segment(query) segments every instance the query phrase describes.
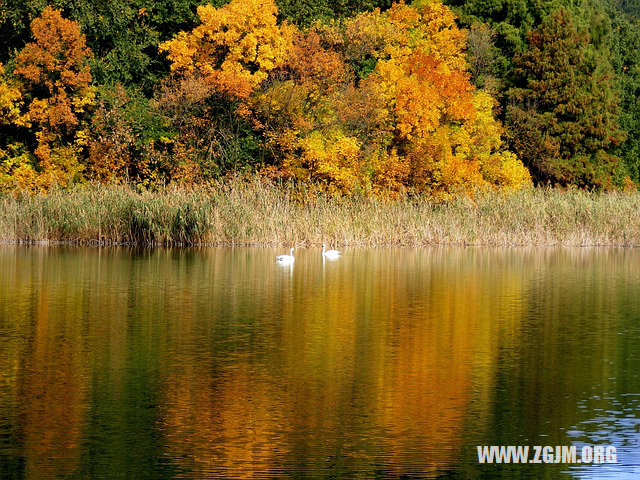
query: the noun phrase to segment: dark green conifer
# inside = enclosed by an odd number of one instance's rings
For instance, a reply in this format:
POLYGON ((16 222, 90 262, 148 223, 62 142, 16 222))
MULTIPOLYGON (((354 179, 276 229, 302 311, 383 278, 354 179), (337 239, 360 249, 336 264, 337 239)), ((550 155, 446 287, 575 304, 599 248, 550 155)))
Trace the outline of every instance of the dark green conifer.
POLYGON ((515 80, 517 86, 511 89, 506 115, 510 130, 511 144, 538 182, 600 189, 613 187, 616 181, 616 170, 620 160, 613 153, 614 148, 625 138, 618 125, 618 97, 615 87, 615 78, 609 59, 610 53, 605 42, 594 43, 587 29, 579 27, 570 12, 563 7, 551 13, 529 36, 529 49, 515 57, 515 80))

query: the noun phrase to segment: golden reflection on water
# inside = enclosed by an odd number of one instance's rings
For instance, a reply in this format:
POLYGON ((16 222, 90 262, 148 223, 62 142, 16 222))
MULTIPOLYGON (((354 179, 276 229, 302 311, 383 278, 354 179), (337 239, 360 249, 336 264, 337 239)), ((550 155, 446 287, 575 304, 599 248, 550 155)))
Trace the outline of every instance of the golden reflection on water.
POLYGON ((639 253, 613 250, 388 249, 347 251, 338 262, 323 262, 317 250, 300 250, 292 269, 276 266, 272 248, 129 251, 125 249, 71 249, 0 247, 0 409, 8 414, 0 425, 0 458, 17 477, 38 478, 130 472, 158 477, 267 477, 277 475, 338 476, 431 476, 456 470, 471 454, 468 440, 493 439, 511 431, 513 444, 552 425, 556 433, 580 420, 575 405, 595 382, 608 389, 616 375, 617 324, 627 296, 638 293, 639 253), (584 325, 603 334, 585 337, 584 325))

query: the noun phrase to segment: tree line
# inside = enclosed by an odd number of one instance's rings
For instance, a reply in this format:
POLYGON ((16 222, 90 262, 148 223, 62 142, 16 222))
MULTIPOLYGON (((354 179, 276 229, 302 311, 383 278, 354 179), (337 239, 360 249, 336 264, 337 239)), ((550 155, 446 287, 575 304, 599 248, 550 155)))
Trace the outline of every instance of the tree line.
POLYGON ((596 190, 631 188, 640 180, 640 22, 640 6, 621 0, 542 0, 538 2, 500 0, 416 0, 409 4, 375 0, 312 1, 288 0, 238 0, 203 3, 195 0, 150 0, 90 2, 86 0, 3 0, 0 4, 0 186, 1 191, 40 191, 87 181, 126 182, 150 188, 171 183, 196 184, 234 172, 256 171, 268 178, 296 181, 314 190, 338 194, 419 192, 443 198, 480 189, 518 189, 533 184, 572 186, 596 190))

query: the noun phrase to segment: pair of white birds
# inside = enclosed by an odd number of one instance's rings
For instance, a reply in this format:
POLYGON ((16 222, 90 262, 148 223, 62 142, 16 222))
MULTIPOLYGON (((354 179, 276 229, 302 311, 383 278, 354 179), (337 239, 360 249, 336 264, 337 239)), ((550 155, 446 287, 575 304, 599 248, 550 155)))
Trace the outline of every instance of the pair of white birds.
MULTIPOLYGON (((295 261, 295 257, 293 255, 294 248, 291 248, 289 254, 280 255, 276 257, 277 262, 284 265, 287 264, 291 264, 295 261)), ((341 252, 336 250, 330 249, 332 250, 326 250, 326 244, 322 244, 322 254, 324 258, 331 259, 335 259, 340 258, 341 252)))

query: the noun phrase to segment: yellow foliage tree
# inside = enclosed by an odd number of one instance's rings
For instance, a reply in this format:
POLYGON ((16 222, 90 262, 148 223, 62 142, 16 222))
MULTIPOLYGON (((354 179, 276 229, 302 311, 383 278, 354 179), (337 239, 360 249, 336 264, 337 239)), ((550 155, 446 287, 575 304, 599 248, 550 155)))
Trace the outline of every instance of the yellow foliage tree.
POLYGON ((377 58, 375 68, 362 82, 360 88, 368 92, 368 96, 377 96, 383 99, 378 117, 384 119, 395 132, 394 138, 384 148, 393 152, 382 156, 386 161, 378 162, 373 171, 374 190, 392 186, 445 196, 450 193, 471 193, 478 189, 493 187, 520 188, 530 183, 528 172, 514 156, 506 151, 501 139, 502 128, 493 116, 493 100, 483 91, 475 91, 470 82, 464 55, 465 33, 456 27, 452 12, 437 0, 420 0, 411 5, 395 4, 385 15, 377 11, 359 16, 349 22, 346 31, 350 38, 350 48, 377 58), (385 31, 387 36, 384 40, 375 37, 385 31))
POLYGON ((504 132, 502 126, 494 117, 493 113, 496 102, 494 98, 484 91, 480 90, 475 92, 473 104, 476 114, 474 122, 467 122, 464 126, 464 142, 460 142, 465 148, 458 147, 456 152, 479 163, 479 170, 485 183, 493 187, 514 190, 524 188, 531 185, 531 178, 528 170, 517 158, 515 154, 504 149, 502 138, 504 132))
POLYGON ((361 183, 362 167, 361 145, 357 138, 347 136, 341 131, 337 129, 333 131, 313 131, 308 135, 298 139, 297 145, 301 151, 299 155, 286 157, 284 164, 285 168, 290 168, 296 177, 304 178, 322 186, 324 190, 330 193, 348 194, 353 192, 361 183))
POLYGON ((28 117, 24 114, 23 109, 24 102, 23 95, 18 85, 11 81, 7 76, 2 63, 0 63, 0 125, 5 124, 13 124, 22 126, 28 124, 28 117))
POLYGON ((285 22, 278 26, 277 21, 277 8, 273 0, 234 0, 219 9, 209 5, 198 6, 197 12, 201 23, 190 32, 182 32, 172 39, 160 45, 160 50, 166 52, 172 63, 171 67, 172 71, 184 74, 198 74, 207 79, 216 91, 234 98, 247 98, 267 77, 269 72, 283 64, 290 49, 292 36, 295 30, 293 26, 285 22))
MULTIPOLYGON (((13 95, 13 114, 7 117, 14 126, 30 128, 29 134, 35 134, 35 158, 26 153, 2 160, 3 188, 46 189, 54 185, 66 185, 79 178, 82 170, 81 154, 88 141, 87 112, 93 105, 95 96, 88 62, 92 55, 78 24, 62 17, 61 11, 48 7, 31 24, 33 39, 16 55, 14 74, 20 81, 19 89, 11 94, 0 94, 1 98, 9 98, 13 95), (23 102, 26 108, 26 114, 22 115, 18 113, 23 102)), ((3 104, 2 108, 6 108, 6 102, 0 100, 3 104)))
MULTIPOLYGON (((0 190, 10 190, 16 187, 21 188, 29 188, 35 181, 35 171, 30 167, 28 154, 20 150, 19 145, 2 145, 0 149, 0 190)), ((7 75, 2 64, 0 64, 0 129, 4 126, 10 126, 29 127, 28 116, 24 110, 24 97, 18 84, 7 75)))
POLYGON ((530 183, 526 168, 502 145, 502 127, 493 116, 493 99, 472 86, 464 54, 466 33, 456 27, 454 13, 438 0, 417 0, 411 5, 396 3, 387 11, 374 10, 340 22, 317 24, 305 31, 297 31, 287 23, 277 24, 277 9, 272 0, 235 0, 223 7, 199 6, 201 24, 190 32, 183 32, 160 47, 172 62, 172 70, 184 76, 200 77, 227 100, 242 100, 236 113, 251 121, 255 129, 261 132, 274 164, 266 169, 273 174, 319 185, 326 191, 347 195, 356 191, 397 192, 412 190, 441 196, 487 188, 520 188, 530 183))
POLYGON ((466 33, 456 27, 454 14, 438 0, 419 0, 409 6, 400 2, 384 13, 378 10, 361 14, 340 24, 317 25, 309 31, 297 34, 284 69, 288 74, 275 76, 248 99, 257 126, 266 132, 276 156, 282 158, 283 173, 301 180, 319 183, 330 192, 350 193, 358 190, 391 193, 412 190, 444 197, 454 193, 471 193, 482 188, 520 188, 530 183, 527 171, 515 157, 505 150, 501 137, 503 129, 493 116, 493 98, 481 91, 475 91, 470 81, 464 54, 466 33))

